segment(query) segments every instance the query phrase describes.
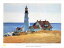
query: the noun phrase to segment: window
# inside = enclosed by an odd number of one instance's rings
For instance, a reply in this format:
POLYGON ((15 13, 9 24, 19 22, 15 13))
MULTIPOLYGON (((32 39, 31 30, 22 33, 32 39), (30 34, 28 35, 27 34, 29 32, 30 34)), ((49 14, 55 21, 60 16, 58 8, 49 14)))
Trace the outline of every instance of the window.
POLYGON ((48 27, 48 25, 43 25, 46 27, 48 27))

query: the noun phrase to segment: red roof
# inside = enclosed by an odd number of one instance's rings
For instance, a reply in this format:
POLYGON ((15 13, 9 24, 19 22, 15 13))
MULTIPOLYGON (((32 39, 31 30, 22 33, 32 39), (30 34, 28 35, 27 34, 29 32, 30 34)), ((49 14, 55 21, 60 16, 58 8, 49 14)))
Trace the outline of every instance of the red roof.
POLYGON ((48 21, 37 21, 35 24, 34 22, 33 27, 35 29, 39 28, 36 26, 36 24, 38 22, 42 28, 45 28, 44 25, 48 25, 47 29, 48 28, 52 28, 52 27, 48 21))

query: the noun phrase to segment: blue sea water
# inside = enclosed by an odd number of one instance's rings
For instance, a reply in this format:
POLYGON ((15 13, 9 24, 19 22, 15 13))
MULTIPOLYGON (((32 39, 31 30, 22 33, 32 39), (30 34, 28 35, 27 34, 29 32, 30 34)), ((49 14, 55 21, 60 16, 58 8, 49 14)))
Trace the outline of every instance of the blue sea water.
MULTIPOLYGON (((15 31, 16 29, 16 27, 23 27, 23 23, 4 23, 3 25, 3 29, 4 33, 11 32, 15 31)), ((57 30, 61 31, 61 23, 51 23, 52 27, 53 27, 52 30, 57 30)), ((32 23, 30 23, 30 26, 34 24, 32 23)))

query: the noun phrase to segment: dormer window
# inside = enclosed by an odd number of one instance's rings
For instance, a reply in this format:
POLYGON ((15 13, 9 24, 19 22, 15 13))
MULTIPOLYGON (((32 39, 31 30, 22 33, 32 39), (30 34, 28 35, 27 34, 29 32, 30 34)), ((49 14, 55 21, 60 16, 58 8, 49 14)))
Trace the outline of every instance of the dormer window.
POLYGON ((48 25, 43 25, 46 27, 48 27, 48 25))

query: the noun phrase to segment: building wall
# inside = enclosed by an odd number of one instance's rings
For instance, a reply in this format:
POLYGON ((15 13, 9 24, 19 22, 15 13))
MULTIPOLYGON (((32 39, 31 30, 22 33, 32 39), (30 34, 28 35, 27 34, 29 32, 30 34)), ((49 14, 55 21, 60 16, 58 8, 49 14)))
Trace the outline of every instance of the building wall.
POLYGON ((30 28, 30 31, 37 31, 42 30, 42 29, 39 23, 37 22, 36 21, 36 26, 38 26, 40 27, 36 29, 32 28, 34 27, 30 28))
POLYGON ((40 26, 39 27, 41 30, 42 28, 38 22, 35 24, 40 26))

